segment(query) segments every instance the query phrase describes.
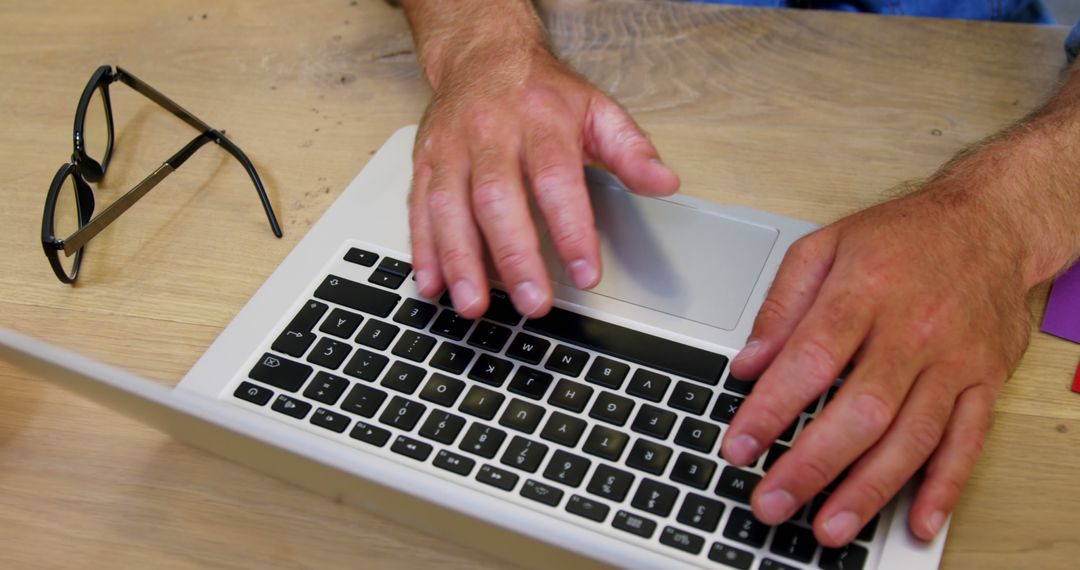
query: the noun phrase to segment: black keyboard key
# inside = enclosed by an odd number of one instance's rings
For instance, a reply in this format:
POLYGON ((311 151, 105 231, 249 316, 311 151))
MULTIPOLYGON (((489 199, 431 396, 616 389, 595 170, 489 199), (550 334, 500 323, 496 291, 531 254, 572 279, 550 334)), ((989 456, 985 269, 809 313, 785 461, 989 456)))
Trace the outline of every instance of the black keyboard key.
POLYGON ((589 416, 619 426, 624 425, 633 409, 634 405, 634 401, 628 398, 606 391, 601 391, 594 403, 590 411, 589 416))
POLYGON ((676 384, 668 401, 668 406, 691 413, 699 415, 704 412, 712 396, 712 391, 705 387, 687 382, 681 381, 676 384))
POLYGON ((332 370, 336 370, 348 355, 352 348, 350 345, 324 337, 322 337, 308 356, 307 360, 312 363, 319 365, 332 370))
POLYGON ((720 393, 710 417, 714 420, 724 423, 729 424, 733 419, 744 399, 727 393, 720 393))
POLYGON ((680 453, 669 476, 673 481, 685 484, 700 489, 707 489, 717 467, 716 462, 688 453, 680 453))
POLYGON ((433 461, 433 465, 439 468, 464 476, 468 476, 475 465, 475 460, 446 450, 440 450, 433 461))
POLYGON ((514 308, 512 303, 507 293, 497 289, 491 289, 489 307, 484 316, 484 318, 512 326, 516 326, 520 322, 522 317, 514 308))
POLYGON ((724 530, 723 535, 728 538, 756 548, 763 546, 770 531, 770 527, 757 520, 749 510, 736 507, 732 511, 724 530))
POLYGON ((672 454, 672 450, 665 446, 643 439, 637 439, 630 452, 626 460, 626 464, 631 467, 650 473, 657 475, 662 474, 672 454))
POLYGON ((613 461, 617 461, 621 455, 629 439, 626 434, 600 425, 595 425, 592 429, 583 446, 583 450, 587 453, 613 461))
POLYGON ((339 308, 335 308, 319 328, 320 331, 340 338, 347 339, 351 338, 363 320, 363 317, 359 314, 344 310, 339 308))
POLYGON ((789 523, 782 523, 775 531, 770 548, 771 552, 801 562, 809 562, 813 557, 818 545, 813 533, 810 529, 789 523))
POLYGON ((545 478, 565 484, 572 487, 576 487, 580 485, 591 464, 589 460, 562 450, 556 450, 543 474, 545 478))
POLYGON ((311 404, 296 399, 280 393, 274 400, 270 407, 275 411, 299 419, 303 419, 311 409, 311 404))
POLYGON ((677 416, 673 412, 645 404, 641 407, 631 427, 636 432, 645 434, 660 439, 666 439, 670 433, 677 416))
POLYGON ((393 317, 393 321, 418 329, 423 329, 435 314, 437 309, 434 305, 416 299, 406 298, 402 303, 400 307, 393 317))
POLYGON ((720 427, 714 424, 688 417, 684 419, 675 438, 675 443, 703 453, 709 453, 714 445, 720 433, 720 427))
POLYGON ((784 442, 790 442, 793 438, 795 434, 799 422, 798 417, 782 434, 778 436, 777 440, 784 442))
POLYGON ((507 405, 499 421, 500 425, 508 427, 527 434, 533 433, 537 428, 545 413, 545 409, 540 406, 515 398, 514 397, 507 405))
POLYGON ((507 491, 512 490, 519 478, 516 474, 510 472, 490 465, 482 465, 475 479, 481 482, 507 491))
POLYGON ((398 428, 406 432, 413 429, 426 409, 424 405, 396 395, 389 403, 379 418, 380 423, 398 428))
POLYGON ((568 501, 565 509, 572 514, 598 522, 604 522, 610 509, 607 505, 579 495, 572 495, 568 501))
POLYGON ((551 344, 549 341, 524 333, 518 333, 510 344, 505 354, 510 357, 532 365, 538 364, 543 358, 551 344))
POLYGON ((480 321, 468 339, 468 344, 496 353, 500 352, 507 341, 511 333, 511 329, 486 321, 480 321))
POLYGON ((366 313, 382 317, 388 316, 401 299, 399 295, 360 283, 352 281, 333 275, 328 275, 317 289, 314 297, 366 313))
POLYGON ((697 535, 668 526, 663 529, 661 534, 660 541, 663 544, 686 552, 695 555, 702 551, 704 544, 704 539, 697 535))
POLYGON ((384 376, 381 382, 381 385, 406 394, 412 394, 423 380, 426 373, 425 369, 400 361, 395 361, 384 376))
POLYGON ((585 378, 589 382, 613 389, 619 389, 624 381, 629 370, 629 365, 599 355, 594 361, 586 374, 585 378))
POLYGON ((234 392, 234 396, 260 406, 265 405, 273 396, 273 391, 269 389, 247 382, 241 382, 234 392))
POLYGON ((291 392, 296 392, 305 382, 313 370, 311 366, 268 353, 265 353, 248 374, 251 379, 291 392))
POLYGON ((642 479, 630 504, 636 508, 663 517, 667 516, 672 510, 679 493, 676 488, 650 479, 642 479))
POLYGON ((402 277, 408 277, 412 269, 412 265, 406 262, 389 257, 384 257, 377 269, 383 271, 402 277))
POLYGON ((399 340, 395 345, 392 351, 394 355, 411 360, 415 362, 423 362, 434 348, 436 341, 434 337, 410 330, 406 330, 401 336, 399 340))
POLYGON ((452 444, 466 423, 465 419, 454 414, 440 410, 434 410, 427 418, 419 431, 420 435, 426 438, 448 445, 452 444))
POLYGON ((343 369, 345 374, 359 378, 366 381, 375 381, 379 376, 390 360, 384 355, 363 349, 357 349, 353 356, 343 369))
POLYGON ((664 372, 702 382, 711 385, 717 385, 729 359, 724 356, 600 320, 588 317, 555 307, 546 315, 540 318, 527 320, 524 326, 526 330, 632 362, 664 372))
POLYGON ((343 378, 324 372, 318 372, 303 393, 305 397, 329 405, 334 405, 348 386, 350 382, 343 378))
POLYGON ((516 372, 508 387, 510 392, 537 400, 542 399, 553 380, 552 375, 544 372, 527 367, 521 365, 516 372))
POLYGON ((465 413, 487 420, 492 419, 497 412, 506 396, 479 386, 474 385, 469 390, 459 406, 459 410, 465 413))
POLYGON ((430 332, 456 341, 463 339, 472 325, 473 321, 462 317, 451 309, 443 309, 431 327, 430 332))
POLYGON ((711 560, 739 570, 749 570, 754 560, 754 554, 717 542, 712 545, 708 555, 709 559, 711 560))
POLYGON ((720 495, 743 503, 749 505, 751 495, 758 482, 761 480, 761 476, 732 466, 726 466, 721 473, 715 492, 720 495))
POLYGON ((580 413, 586 406, 593 392, 592 387, 566 379, 560 379, 548 401, 553 405, 575 412, 580 413))
POLYGON ((325 408, 317 408, 309 421, 315 425, 339 433, 343 433, 348 427, 351 422, 350 417, 325 408))
POLYGON ((346 261, 368 267, 372 267, 378 258, 377 254, 357 248, 352 248, 345 254, 344 258, 346 261))
POLYGON ((487 426, 477 423, 473 423, 469 428, 459 445, 460 449, 489 459, 495 456, 506 436, 506 433, 499 429, 487 426))
POLYGON ((310 332, 314 326, 329 308, 326 304, 313 300, 309 300, 298 312, 290 322, 286 330, 293 330, 310 332))
POLYGON ((430 401, 448 407, 452 407, 463 390, 465 385, 463 381, 443 375, 435 372, 420 393, 420 397, 425 400, 430 401))
POLYGON ((558 488, 530 479, 525 481, 520 492, 521 496, 541 503, 550 506, 557 506, 563 496, 564 492, 558 488))
POLYGON ((589 357, 586 352, 564 345, 557 345, 547 360, 544 368, 572 377, 580 375, 589 357))
POLYGON ((436 351, 430 362, 431 366, 455 375, 463 373, 476 353, 471 349, 448 342, 443 342, 436 351))
POLYGON ((666 393, 671 381, 670 377, 651 371, 639 368, 632 377, 626 389, 628 394, 644 398, 654 402, 660 402, 666 393))
POLYGON ((389 439, 391 434, 388 430, 366 423, 362 421, 358 421, 350 432, 350 437, 377 447, 383 447, 389 439))
POLYGON ((551 415, 540 435, 544 439, 558 443, 566 446, 572 448, 576 446, 587 424, 584 420, 565 414, 561 412, 555 411, 551 415))
POLYGON ((546 445, 518 436, 514 436, 508 445, 500 460, 502 464, 532 473, 536 471, 549 450, 546 445))
POLYGON ((688 493, 677 515, 678 522, 709 533, 713 533, 717 529, 720 519, 724 512, 725 505, 718 501, 692 493, 688 493))
POLYGON ((616 514, 612 522, 612 526, 617 529, 645 538, 650 538, 656 530, 656 523, 649 519, 620 509, 616 514))
POLYGON ((840 548, 824 548, 820 557, 819 566, 824 570, 861 570, 865 565, 868 555, 867 549, 861 546, 853 544, 840 548))
POLYGON ((857 535, 856 540, 867 542, 872 541, 874 537, 880 519, 880 515, 875 515, 862 529, 857 535))
POLYGON ((301 357, 316 339, 317 335, 310 331, 297 330, 290 328, 286 328, 277 338, 270 347, 275 351, 296 357, 301 357))
POLYGON ((753 380, 741 380, 729 374, 727 379, 724 384, 725 389, 732 392, 743 395, 749 395, 757 382, 753 380))
POLYGON ((620 503, 626 496, 635 478, 632 474, 601 463, 596 469, 587 487, 589 493, 620 503))
POLYGON ((341 407, 344 411, 367 418, 373 417, 380 407, 387 396, 385 392, 369 386, 361 384, 355 384, 342 404, 341 407))
POLYGON ((763 470, 767 471, 771 469, 772 465, 785 453, 790 449, 789 447, 780 443, 773 443, 767 453, 763 466, 763 470))
POLYGON ((404 281, 404 277, 382 270, 377 269, 368 277, 368 282, 391 289, 397 289, 404 281))
POLYGON ((759 570, 801 570, 797 567, 768 558, 764 558, 759 566, 759 570))
POLYGON ((385 350, 390 344, 401 328, 394 325, 373 319, 366 322, 355 339, 358 343, 380 350, 385 350))
POLYGON ((512 363, 506 360, 487 354, 482 353, 470 370, 468 376, 471 379, 491 385, 496 386, 501 386, 505 381, 513 367, 512 363))
POLYGON ((425 461, 434 449, 430 444, 401 435, 398 435, 395 439, 391 447, 391 451, 419 461, 425 461))

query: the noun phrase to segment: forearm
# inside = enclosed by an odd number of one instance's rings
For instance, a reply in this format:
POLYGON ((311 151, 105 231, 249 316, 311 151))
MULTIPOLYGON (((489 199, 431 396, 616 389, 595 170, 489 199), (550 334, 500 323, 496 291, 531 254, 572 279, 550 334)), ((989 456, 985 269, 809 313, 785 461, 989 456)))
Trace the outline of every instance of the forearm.
POLYGON ((961 154, 942 169, 925 187, 924 192, 939 194, 935 197, 946 206, 965 204, 983 210, 987 223, 985 229, 987 243, 1012 243, 1016 250, 1006 253, 1014 256, 1025 284, 1033 286, 1052 277, 1080 257, 1080 65, 1073 65, 1059 89, 1043 106, 1015 126, 961 154))
POLYGON ((492 73, 508 67, 523 65, 538 53, 549 54, 543 26, 532 3, 527 0, 463 0, 452 2, 440 2, 429 0, 403 0, 401 3, 411 26, 421 66, 430 84, 437 90, 449 76, 464 67, 472 67, 492 73))

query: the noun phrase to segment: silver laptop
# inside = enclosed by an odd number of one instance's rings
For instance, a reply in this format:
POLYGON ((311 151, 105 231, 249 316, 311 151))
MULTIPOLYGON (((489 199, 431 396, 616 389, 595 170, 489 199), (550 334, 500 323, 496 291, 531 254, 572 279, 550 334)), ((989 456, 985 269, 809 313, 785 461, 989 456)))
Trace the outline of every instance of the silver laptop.
POLYGON ((763 458, 750 468, 734 468, 719 458, 720 439, 749 386, 728 377, 727 365, 746 339, 756 313, 786 249, 813 226, 771 214, 678 196, 662 199, 634 197, 606 172, 589 171, 588 180, 603 244, 604 279, 594 291, 578 291, 552 262, 557 307, 546 317, 527 321, 514 312, 498 283, 493 283, 493 306, 481 320, 462 320, 446 299, 420 298, 411 277, 406 206, 415 126, 396 132, 233 320, 174 390, 114 368, 0 328, 0 356, 35 370, 48 379, 170 433, 177 438, 324 495, 486 551, 522 566, 603 565, 637 568, 728 568, 921 569, 939 565, 945 532, 930 544, 917 541, 907 529, 908 489, 873 520, 850 547, 826 550, 814 542, 809 523, 824 494, 785 524, 770 528, 753 519, 747 502, 755 484, 829 397, 811 405, 763 458))

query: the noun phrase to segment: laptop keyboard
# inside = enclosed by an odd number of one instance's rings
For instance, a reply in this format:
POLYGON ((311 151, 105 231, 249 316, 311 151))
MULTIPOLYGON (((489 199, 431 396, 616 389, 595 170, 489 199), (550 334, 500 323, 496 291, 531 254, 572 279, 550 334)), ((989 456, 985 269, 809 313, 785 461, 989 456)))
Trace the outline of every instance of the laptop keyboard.
POLYGON ((851 545, 837 550, 818 546, 809 525, 828 495, 819 496, 787 522, 771 528, 753 518, 748 504, 753 488, 819 408, 820 401, 812 403, 754 466, 738 469, 719 458, 719 439, 752 385, 726 376, 728 357, 559 308, 538 319, 522 319, 503 291, 492 290, 491 306, 481 320, 467 320, 455 313, 446 294, 436 301, 403 295, 411 264, 366 245, 343 255, 349 272, 329 270, 281 331, 273 331, 261 356, 233 390, 234 401, 288 422, 304 422, 326 436, 356 444, 452 481, 480 483, 471 487, 608 534, 704 567, 750 569, 820 568, 826 570, 870 569, 880 515, 870 522, 851 545))

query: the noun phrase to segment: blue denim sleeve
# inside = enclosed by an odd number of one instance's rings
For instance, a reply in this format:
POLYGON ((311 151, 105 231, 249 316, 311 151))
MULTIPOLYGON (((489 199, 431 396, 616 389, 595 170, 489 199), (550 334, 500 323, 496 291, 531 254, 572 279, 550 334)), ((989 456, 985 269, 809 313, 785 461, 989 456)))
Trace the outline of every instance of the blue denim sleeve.
POLYGON ((1074 26, 1066 40, 1066 51, 1070 62, 1074 61, 1080 54, 1080 20, 1074 26))

